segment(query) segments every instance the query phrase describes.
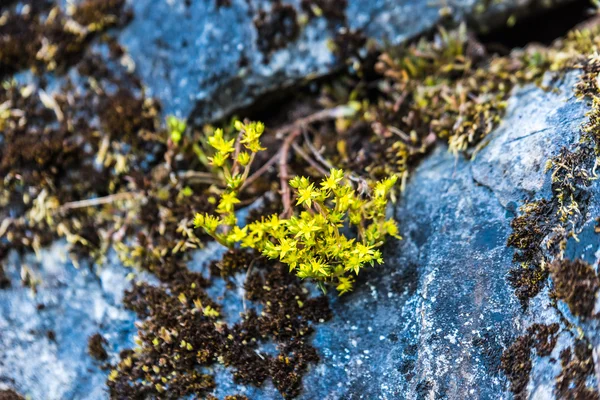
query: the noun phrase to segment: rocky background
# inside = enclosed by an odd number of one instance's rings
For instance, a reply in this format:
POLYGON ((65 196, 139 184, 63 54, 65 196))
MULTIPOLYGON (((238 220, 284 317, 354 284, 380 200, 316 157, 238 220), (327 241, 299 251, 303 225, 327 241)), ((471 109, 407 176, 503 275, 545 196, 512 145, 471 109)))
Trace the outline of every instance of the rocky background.
MULTIPOLYGON (((509 281, 515 249, 506 245, 520 207, 528 201, 553 198, 552 178, 545 168, 546 161, 578 143, 589 106, 572 94, 579 73, 573 71, 554 83, 551 92, 532 84, 513 89, 505 117, 473 159, 451 153, 440 144, 419 163, 393 210, 404 240, 389 240, 384 251, 385 265, 362 274, 354 292, 339 298, 329 294, 333 318, 315 326, 312 342, 321 357, 303 378, 301 399, 449 399, 572 398, 569 389, 585 386, 588 398, 598 398, 600 335, 597 319, 570 306, 547 286, 530 301, 520 302, 509 281)), ((161 101, 163 115, 175 114, 197 125, 294 95, 295 89, 348 68, 331 49, 331 40, 350 45, 347 32, 360 32, 374 45, 398 45, 417 36, 429 34, 437 24, 466 21, 482 30, 505 26, 507 16, 543 15, 547 7, 563 7, 553 3, 506 0, 489 5, 473 0, 430 2, 415 0, 356 0, 324 2, 323 14, 312 16, 300 2, 217 0, 130 1, 131 20, 111 33, 127 51, 123 66, 136 71, 147 94, 161 101), (264 32, 277 31, 266 40, 264 32)), ((11 389, 32 399, 107 399, 107 370, 88 354, 88 340, 97 332, 103 336, 109 360, 116 360, 118 352, 134 346, 136 315, 123 306, 123 294, 130 284, 127 269, 112 251, 102 267, 84 261, 78 267, 68 260, 65 241, 56 241, 36 255, 11 252, 4 261, 5 286, 0 292, 0 388, 11 389), (22 288, 23 264, 31 267, 40 281, 35 292, 22 288)), ((600 260, 597 220, 600 215, 600 188, 595 180, 586 190, 577 238, 569 238, 564 253, 566 260, 582 259, 593 267, 584 286, 595 295, 600 285, 595 273, 600 260)), ((215 366, 216 398, 235 393, 252 398, 282 398, 269 380, 260 388, 234 384, 229 370, 215 366)), ((196 253, 187 266, 191 271, 206 272, 209 262, 222 256, 223 250, 211 244, 196 253)), ((230 317, 242 308, 241 296, 229 295, 221 302, 230 317)), ((41 78, 28 72, 3 70, 3 77, 35 83, 41 78)), ((59 85, 65 74, 49 74, 50 85, 59 85)), ((154 275, 145 272, 136 279, 156 283, 154 275)), ((76 75, 74 66, 66 64, 66 75, 76 75)), ((217 296, 223 289, 217 284, 212 289, 217 296)), ((89 46, 100 46, 91 37, 89 46)))

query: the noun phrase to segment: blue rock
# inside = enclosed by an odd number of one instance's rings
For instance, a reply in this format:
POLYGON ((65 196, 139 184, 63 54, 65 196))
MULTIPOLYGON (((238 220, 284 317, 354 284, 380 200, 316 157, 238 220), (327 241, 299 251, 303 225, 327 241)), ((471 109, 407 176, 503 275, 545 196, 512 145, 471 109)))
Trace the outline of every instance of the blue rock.
MULTIPOLYGON (((236 110, 254 103, 263 96, 339 70, 342 66, 331 51, 328 44, 344 24, 340 19, 313 18, 300 28, 297 37, 290 38, 282 47, 268 54, 262 52, 258 43, 261 38, 254 23, 259 10, 269 11, 275 2, 266 0, 231 0, 231 6, 217 6, 217 0, 176 0, 166 1, 129 0, 135 15, 134 20, 120 32, 119 40, 127 49, 136 66, 137 72, 149 89, 149 95, 160 99, 166 112, 186 119, 189 115, 197 123, 218 119, 236 110)), ((383 44, 397 45, 433 29, 443 19, 439 10, 448 6, 455 21, 467 19, 493 24, 504 23, 507 14, 537 11, 530 1, 506 0, 492 3, 486 11, 481 13, 477 7, 481 2, 474 0, 431 1, 417 0, 349 0, 345 13, 349 30, 363 30, 367 37, 383 44)), ((299 0, 286 0, 282 4, 289 4, 297 11, 300 20, 301 9, 299 0)), ((557 4, 568 0, 552 2, 557 4)))
MULTIPOLYGON (((505 245, 516 209, 524 200, 549 196, 549 176, 544 170, 545 161, 564 147, 576 142, 586 105, 573 99, 571 88, 577 76, 569 74, 556 94, 531 86, 515 90, 505 119, 489 138, 489 142, 471 162, 440 147, 427 157, 415 172, 394 211, 404 237, 402 241, 389 240, 385 248, 386 264, 369 270, 361 276, 354 292, 341 298, 330 296, 334 319, 316 326, 313 342, 321 356, 321 363, 312 367, 304 380, 303 399, 479 398, 484 399, 511 398, 505 376, 499 370, 501 354, 530 324, 558 322, 557 310, 550 306, 547 292, 541 293, 524 313, 505 277, 512 264, 513 251, 505 245)), ((106 399, 104 382, 107 374, 86 354, 87 338, 98 331, 108 339, 113 360, 119 350, 133 346, 135 316, 121 307, 121 295, 127 286, 126 271, 114 257, 94 274, 84 265, 78 269, 61 259, 65 243, 59 243, 41 253, 41 259, 11 257, 7 270, 14 283, 23 262, 43 281, 34 297, 17 285, 0 292, 0 381, 35 399, 106 399), (47 330, 55 331, 56 341, 48 339, 47 330), (36 310, 37 303, 47 304, 43 310, 36 310)), ((528 391, 536 398, 552 398, 554 380, 561 367, 544 359, 535 359, 528 391)), ((281 398, 269 382, 262 389, 234 386, 230 371, 215 366, 218 385, 215 395, 242 393, 252 398, 281 398)), ((567 253, 597 264, 600 253, 597 239, 591 232, 580 234, 580 242, 569 243, 567 253)), ((583 232, 588 232, 600 210, 600 192, 596 184, 589 199, 589 219, 583 232)), ((219 246, 207 246, 190 265, 200 272, 207 261, 220 255, 219 246)), ((585 323, 573 318, 597 348, 600 344, 597 323, 585 323)), ((239 311, 241 299, 234 295, 226 301, 231 315, 239 311)), ((574 339, 561 333, 553 358, 574 339)))

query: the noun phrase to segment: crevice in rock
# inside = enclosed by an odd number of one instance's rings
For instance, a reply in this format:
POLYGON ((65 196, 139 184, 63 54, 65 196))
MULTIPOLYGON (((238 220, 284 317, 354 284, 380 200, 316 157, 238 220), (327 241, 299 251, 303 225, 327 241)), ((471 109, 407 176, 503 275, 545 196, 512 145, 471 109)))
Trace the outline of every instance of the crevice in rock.
POLYGON ((473 164, 472 162, 469 166, 469 172, 473 181, 474 181, 476 185, 484 188, 493 194, 494 197, 498 202, 501 208, 507 211, 512 212, 512 210, 508 207, 503 204, 500 200, 500 198, 493 188, 489 185, 481 181, 476 178, 474 173, 473 172, 473 164))
POLYGON ((521 140, 535 135, 541 133, 545 132, 553 128, 551 127, 547 127, 542 129, 527 133, 527 134, 509 140, 503 143, 504 144, 508 144, 516 142, 521 140))
POLYGON ((592 3, 588 0, 576 0, 574 1, 567 1, 560 5, 545 10, 541 12, 522 17, 516 19, 516 23, 512 27, 508 23, 501 27, 479 36, 479 40, 490 50, 508 54, 511 48, 523 47, 531 43, 538 43, 546 45, 550 44, 556 39, 564 36, 568 31, 589 18, 593 7, 592 3))

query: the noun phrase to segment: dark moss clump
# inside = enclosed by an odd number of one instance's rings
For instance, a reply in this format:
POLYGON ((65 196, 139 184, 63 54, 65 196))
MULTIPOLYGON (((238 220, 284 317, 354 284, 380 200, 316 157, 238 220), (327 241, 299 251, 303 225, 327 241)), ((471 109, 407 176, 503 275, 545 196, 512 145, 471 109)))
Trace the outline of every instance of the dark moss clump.
POLYGON ((322 16, 330 20, 336 20, 341 22, 345 22, 346 16, 347 0, 301 0, 301 7, 309 16, 311 18, 322 16))
POLYGON ((8 11, 6 22, 0 26, 0 76, 26 68, 31 68, 36 72, 52 71, 57 70, 64 71, 67 66, 75 64, 79 59, 93 37, 110 27, 127 23, 130 18, 130 13, 124 11, 125 0, 87 0, 77 5, 72 17, 66 14, 59 7, 52 8, 50 3, 44 2, 31 2, 31 6, 27 13, 18 13, 14 10, 8 11))
POLYGON ((199 274, 187 273, 166 285, 156 287, 140 283, 125 295, 125 303, 143 319, 138 335, 140 351, 124 353, 121 357, 121 361, 111 375, 108 384, 113 397, 148 395, 159 395, 175 398, 192 394, 207 394, 216 386, 212 375, 196 372, 217 362, 232 369, 235 382, 260 386, 269 378, 286 398, 300 394, 302 378, 309 364, 318 361, 318 355, 307 339, 313 330, 312 325, 331 317, 326 298, 308 298, 308 292, 296 277, 288 273, 282 265, 261 262, 261 267, 256 267, 246 283, 246 299, 261 305, 262 310, 259 316, 253 307, 246 310, 237 324, 229 325, 222 320, 223 310, 204 291, 208 284, 199 274), (275 356, 260 351, 259 345, 269 341, 276 342, 279 354, 275 356))
POLYGON ((504 373, 507 377, 510 383, 510 389, 514 394, 516 400, 527 399, 526 388, 532 367, 531 356, 531 347, 529 334, 517 338, 513 344, 503 353, 501 361, 501 367, 504 373))
MULTIPOLYGON (((104 224, 114 225, 112 220, 117 214, 91 213, 89 208, 78 206, 78 201, 138 189, 132 186, 136 176, 145 176, 153 165, 150 161, 164 150, 156 134, 147 141, 143 135, 149 132, 159 132, 156 106, 133 95, 137 82, 94 74, 95 85, 101 88, 115 84, 121 85, 122 96, 133 101, 123 105, 142 104, 146 106, 137 108, 142 114, 135 119, 136 124, 122 122, 121 130, 117 128, 122 102, 116 101, 103 90, 96 92, 84 84, 78 88, 67 78, 60 91, 51 95, 42 93, 43 88, 22 87, 17 85, 6 85, 0 89, 0 102, 10 105, 10 112, 0 115, 0 129, 3 145, 0 151, 0 172, 5 179, 0 183, 2 208, 0 215, 11 222, 2 235, 6 240, 0 242, 0 254, 7 255, 9 248, 21 251, 38 249, 59 236, 66 236, 76 252, 99 257, 102 248, 106 249, 106 241, 99 233, 104 224), (112 123, 101 127, 94 116, 99 114, 112 123), (108 131, 108 128, 118 131, 120 136, 108 131)), ((123 199, 129 196, 122 193, 123 199)))
POLYGON ((13 390, 11 389, 2 389, 4 390, 0 390, 0 400, 25 400, 25 398, 13 390))
POLYGON ((558 260, 550 264, 550 271, 554 286, 553 295, 556 298, 566 302, 572 314, 578 316, 586 318, 593 317, 598 291, 600 288, 600 281, 593 267, 584 261, 579 259, 572 261, 566 260, 558 260))
POLYGON ((56 334, 54 330, 48 330, 46 333, 46 337, 51 341, 56 342, 56 334))
POLYGON ((517 267, 510 270, 507 279, 513 288, 515 296, 518 298, 524 310, 527 309, 530 299, 536 296, 545 286, 547 282, 548 271, 544 270, 537 266, 529 266, 525 267, 517 267))
POLYGON ((209 266, 211 276, 219 276, 223 278, 232 277, 235 273, 245 271, 250 267, 253 262, 253 260, 259 257, 259 255, 242 249, 234 249, 225 253, 221 260, 211 262, 209 266))
POLYGON ((94 358, 99 361, 106 361, 108 358, 108 354, 103 346, 107 344, 107 341, 103 338, 101 334, 97 333, 93 335, 88 339, 88 353, 94 358))
POLYGON ((526 204, 521 209, 523 214, 515 218, 511 221, 512 232, 507 241, 507 245, 517 249, 513 257, 514 262, 521 264, 509 272, 508 280, 513 288, 524 309, 527 307, 530 298, 535 297, 547 283, 548 270, 542 268, 545 258, 541 243, 552 230, 554 219, 554 206, 551 201, 541 200, 526 204))
POLYGON ((138 334, 142 352, 126 352, 121 355, 121 361, 118 366, 118 374, 110 374, 108 384, 112 398, 140 398, 164 394, 168 398, 178 398, 189 395, 206 393, 214 387, 214 381, 211 376, 197 372, 194 367, 198 362, 205 362, 211 359, 213 355, 203 350, 216 346, 221 338, 214 325, 214 317, 207 316, 205 311, 211 309, 218 314, 218 306, 209 299, 202 288, 206 284, 201 276, 189 275, 173 284, 170 290, 165 287, 155 287, 145 284, 138 284, 126 294, 123 302, 145 320, 138 334), (165 393, 166 386, 170 389, 165 393))
POLYGON ((587 385, 588 379, 594 375, 594 364, 592 347, 587 340, 577 340, 572 348, 567 348, 560 352, 560 358, 562 370, 556 380, 556 385, 555 389, 557 398, 563 399, 586 400, 596 400, 600 399, 600 395, 595 387, 591 387, 587 385))
POLYGON ((37 33, 37 26, 31 21, 33 17, 30 15, 26 16, 16 16, 12 18, 0 27, 0 76, 13 72, 30 64, 35 60, 35 55, 39 47, 39 42, 35 40, 37 33))
POLYGON ((102 124, 107 133, 114 135, 122 135, 126 138, 137 139, 138 136, 142 136, 144 132, 151 132, 155 131, 156 127, 153 114, 160 112, 160 108, 150 100, 135 96, 130 90, 120 89, 114 95, 106 97, 100 113, 102 124))
POLYGON ((73 14, 73 19, 82 25, 86 26, 90 29, 97 30, 103 29, 108 26, 112 26, 125 19, 130 19, 132 15, 130 11, 124 11, 125 0, 87 0, 78 5, 73 14))
POLYGON ((273 0, 270 11, 260 10, 254 20, 254 24, 258 32, 258 48, 265 56, 265 62, 268 62, 271 54, 275 51, 283 48, 296 39, 300 30, 297 20, 297 13, 294 7, 290 5, 284 4, 279 0, 273 0))
POLYGON ((231 0, 216 0, 216 6, 217 8, 226 7, 231 7, 231 0))
POLYGON ((317 363, 320 359, 315 348, 304 341, 298 341, 281 347, 280 353, 277 357, 272 359, 269 367, 273 382, 275 386, 283 396, 285 398, 293 398, 297 396, 301 393, 302 385, 302 379, 308 368, 309 364, 317 363))
POLYGON ((11 285, 10 279, 6 276, 6 274, 4 270, 4 267, 1 263, 0 266, 0 289, 6 289, 10 287, 11 285))
POLYGON ((347 28, 343 28, 337 31, 333 39, 333 54, 342 62, 350 63, 356 60, 361 60, 362 58, 359 52, 367 45, 367 37, 362 30, 354 30, 347 28))
POLYGON ((521 208, 522 214, 511 221, 512 232, 507 241, 507 245, 515 248, 519 250, 514 256, 514 262, 538 265, 543 257, 540 253, 540 245, 552 228, 554 206, 550 202, 544 199, 539 201, 528 203, 521 208))
POLYGON ((559 328, 558 324, 547 325, 535 324, 528 328, 526 334, 517 338, 513 344, 503 352, 501 359, 501 368, 509 380, 510 384, 510 389, 513 393, 516 400, 527 399, 526 387, 528 383, 530 374, 532 367, 531 352, 534 348, 537 354, 542 357, 549 356, 554 348, 558 339, 557 335, 559 328))

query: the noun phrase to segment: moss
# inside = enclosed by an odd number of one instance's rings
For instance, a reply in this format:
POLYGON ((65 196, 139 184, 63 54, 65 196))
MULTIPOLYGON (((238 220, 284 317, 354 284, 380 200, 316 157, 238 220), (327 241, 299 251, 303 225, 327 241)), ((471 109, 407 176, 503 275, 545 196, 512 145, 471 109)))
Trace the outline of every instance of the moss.
POLYGON ((115 94, 105 98, 99 116, 101 118, 102 124, 108 134, 117 135, 121 135, 131 138, 127 141, 135 140, 145 132, 153 132, 156 128, 155 116, 161 110, 151 100, 137 97, 129 90, 123 89, 119 89, 115 94))
POLYGON ((75 9, 72 16, 75 21, 82 25, 86 26, 90 29, 95 30, 100 30, 115 25, 124 18, 129 19, 131 16, 130 12, 124 12, 125 0, 85 0, 79 4, 75 9))
POLYGON ((11 286, 11 282, 9 278, 7 277, 5 272, 4 270, 4 266, 1 262, 0 265, 0 290, 9 288, 11 286))
POLYGON ((259 257, 259 255, 246 250, 236 249, 231 249, 224 254, 221 260, 210 262, 209 269, 212 276, 219 276, 223 278, 229 278, 238 272, 245 272, 248 267, 252 264, 253 260, 259 257))
POLYGON ((541 57, 535 49, 516 51, 507 57, 488 57, 483 46, 476 41, 463 27, 449 32, 442 29, 435 41, 421 40, 417 43, 399 50, 382 53, 376 67, 379 72, 386 77, 390 85, 390 98, 370 109, 379 123, 377 134, 404 142, 404 148, 393 149, 397 153, 401 151, 413 152, 423 145, 430 134, 446 140, 453 151, 462 152, 482 141, 499 122, 505 111, 507 99, 513 86, 538 80, 545 70, 541 57), (411 118, 403 117, 412 114, 411 118))
MULTIPOLYGON (((582 126, 579 142, 561 149, 559 153, 548 161, 546 168, 551 171, 552 195, 550 199, 529 203, 522 208, 522 215, 512 221, 513 232, 507 243, 516 248, 515 261, 521 263, 523 268, 513 270, 509 278, 522 302, 538 294, 550 274, 555 285, 551 297, 565 301, 574 315, 586 318, 592 317, 600 282, 593 268, 582 260, 564 260, 563 256, 569 236, 577 239, 577 230, 585 220, 582 216, 587 213, 588 197, 587 191, 593 180, 596 156, 600 151, 600 143, 597 133, 600 121, 600 108, 596 100, 598 93, 596 78, 600 65, 597 55, 600 27, 596 26, 571 32, 564 41, 558 41, 549 55, 555 70, 581 69, 582 73, 574 90, 577 97, 591 102, 586 121, 582 126)), ((585 336, 576 340, 574 347, 563 350, 560 355, 563 370, 557 378, 555 390, 558 398, 598 399, 598 393, 585 385, 592 373, 593 363, 589 344, 585 336)), ((532 345, 530 336, 526 335, 519 338, 503 355, 503 369, 511 383, 511 389, 517 396, 524 397, 531 365, 529 354, 532 345)), ((550 353, 553 344, 544 350, 542 356, 550 353)))
POLYGON ((258 316, 253 308, 247 309, 236 324, 228 325, 221 318, 223 310, 203 291, 207 284, 199 274, 187 273, 167 285, 156 287, 139 283, 127 294, 124 302, 144 320, 140 326, 138 351, 125 353, 108 383, 112 396, 129 396, 135 394, 157 395, 161 393, 156 384, 170 388, 166 395, 175 398, 189 394, 208 394, 214 387, 213 376, 193 372, 200 367, 207 367, 217 362, 232 369, 234 380, 239 383, 260 386, 270 377, 280 392, 287 397, 294 397, 300 392, 302 376, 306 372, 308 364, 318 361, 316 350, 306 341, 312 330, 312 323, 327 320, 331 315, 325 298, 311 299, 295 276, 289 274, 282 265, 261 262, 251 273, 246 285, 246 299, 261 305, 263 311, 258 316), (278 344, 279 355, 273 356, 258 351, 259 343, 273 341, 278 344), (204 311, 209 307, 216 311, 215 315, 209 315, 204 311))
POLYGON ((347 0, 301 0, 301 6, 302 10, 309 15, 309 18, 313 18, 322 16, 330 20, 342 22, 346 22, 346 16, 347 0))
POLYGON ((507 279, 513 288, 514 289, 514 293, 519 300, 524 310, 527 309, 530 299, 536 296, 545 286, 547 282, 548 271, 544 270, 537 266, 531 267, 518 267, 510 270, 507 279))
POLYGON ((576 340, 575 345, 571 348, 564 349, 560 354, 560 359, 562 370, 556 379, 556 385, 555 389, 557 398, 563 399, 586 400, 595 400, 600 399, 600 395, 596 387, 588 386, 589 378, 595 379, 594 372, 594 364, 592 346, 587 340, 576 340))
POLYGON ((108 354, 103 346, 107 344, 107 341, 103 338, 101 334, 97 333, 93 335, 88 339, 88 353, 95 359, 99 361, 106 361, 108 358, 108 354))
POLYGON ((529 376, 532 369, 531 351, 535 350, 538 356, 543 357, 550 355, 556 344, 558 338, 557 335, 559 328, 558 324, 547 325, 535 324, 528 328, 526 334, 517 338, 512 345, 505 350, 501 357, 501 369, 507 377, 510 383, 510 389, 514 396, 515 400, 528 398, 526 388, 529 381, 529 376))
POLYGON ((548 272, 543 266, 546 262, 546 257, 542 247, 542 243, 553 227, 554 209, 552 202, 542 200, 528 203, 521 208, 522 214, 511 221, 512 232, 507 241, 507 245, 517 249, 514 255, 513 260, 520 265, 510 270, 508 280, 525 310, 530 299, 536 296, 546 284, 548 272))
POLYGON ((254 20, 254 24, 258 32, 258 40, 257 45, 259 49, 264 55, 265 63, 268 63, 272 53, 287 46, 288 44, 296 39, 300 31, 300 27, 297 21, 297 14, 296 10, 293 6, 285 4, 280 0, 273 0, 270 11, 260 10, 254 20))
POLYGON ((216 6, 217 8, 226 7, 231 7, 232 3, 231 4, 231 0, 216 0, 216 6))
POLYGON ((584 261, 578 259, 573 261, 567 260, 557 260, 550 264, 550 272, 554 285, 553 296, 566 302, 572 314, 578 316, 586 318, 590 318, 594 316, 594 310, 600 285, 600 281, 593 267, 584 261))
POLYGON ((0 389, 0 400, 25 400, 25 398, 13 390, 11 389, 0 389))
POLYGON ((87 29, 70 24, 73 20, 58 7, 50 7, 51 3, 43 2, 32 2, 29 12, 17 14, 14 9, 8 11, 6 22, 0 25, 0 76, 30 67, 36 72, 52 71, 57 70, 64 71, 66 67, 75 64, 81 57, 93 37, 110 27, 127 23, 130 14, 124 10, 124 0, 87 0, 74 7, 73 17, 76 22, 86 25, 87 29))
MULTIPOLYGON (((589 28, 573 31, 563 40, 559 40, 549 49, 545 51, 545 58, 549 63, 551 70, 564 71, 579 68, 582 72, 574 89, 575 95, 590 102, 590 109, 587 115, 587 121, 581 126, 581 138, 579 142, 561 149, 559 153, 547 162, 546 167, 551 173, 552 187, 552 196, 548 199, 544 199, 529 203, 521 208, 521 215, 513 219, 511 223, 513 230, 508 240, 508 245, 517 249, 513 260, 521 265, 510 271, 509 280, 515 289, 515 293, 525 308, 529 298, 536 296, 546 284, 548 273, 547 266, 553 258, 561 260, 569 237, 576 237, 576 230, 581 224, 587 208, 587 191, 593 180, 596 157, 600 148, 600 141, 596 134, 600 118, 600 108, 594 99, 599 95, 595 79, 600 63, 593 54, 598 48, 597 39, 600 29, 596 24, 589 28)), ((558 275, 562 262, 557 261, 550 267, 558 275)), ((561 287, 561 296, 568 296, 566 287, 561 287)), ((585 312, 581 309, 577 308, 577 312, 585 312)), ((586 281, 593 286, 594 282, 586 281)))

